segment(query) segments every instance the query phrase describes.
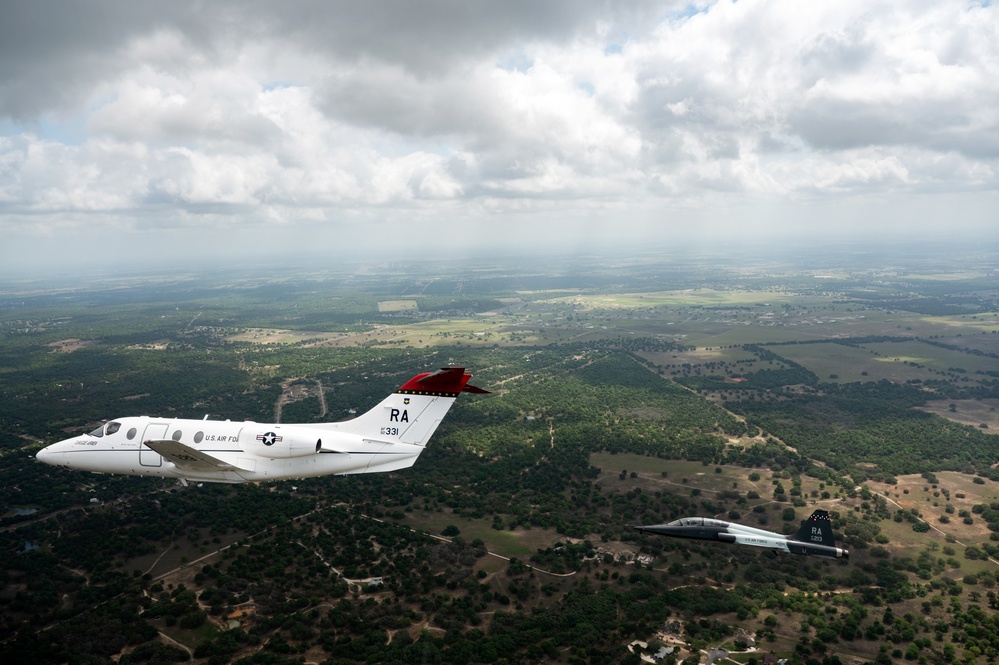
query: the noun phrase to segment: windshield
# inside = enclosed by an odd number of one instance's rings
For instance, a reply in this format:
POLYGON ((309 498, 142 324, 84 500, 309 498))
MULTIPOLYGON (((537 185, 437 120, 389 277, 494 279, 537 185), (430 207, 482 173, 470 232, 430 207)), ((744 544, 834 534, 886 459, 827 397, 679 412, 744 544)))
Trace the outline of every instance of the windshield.
POLYGON ((119 431, 121 424, 117 422, 112 422, 102 425, 89 433, 90 436, 99 437, 106 435, 104 434, 111 435, 119 431))

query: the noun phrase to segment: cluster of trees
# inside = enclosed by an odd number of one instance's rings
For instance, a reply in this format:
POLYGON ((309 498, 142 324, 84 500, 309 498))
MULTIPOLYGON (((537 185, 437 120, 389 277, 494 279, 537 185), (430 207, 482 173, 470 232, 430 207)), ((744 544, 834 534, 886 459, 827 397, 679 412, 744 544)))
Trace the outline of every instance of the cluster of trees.
POLYGON ((792 394, 779 401, 726 403, 728 408, 744 416, 754 425, 774 435, 806 456, 819 460, 861 482, 868 477, 946 470, 970 472, 990 466, 999 460, 999 452, 990 436, 976 428, 958 424, 912 408, 925 402, 928 393, 918 387, 881 381, 876 383, 823 385, 823 394, 792 394), (865 471, 857 467, 858 463, 875 464, 878 468, 865 471))

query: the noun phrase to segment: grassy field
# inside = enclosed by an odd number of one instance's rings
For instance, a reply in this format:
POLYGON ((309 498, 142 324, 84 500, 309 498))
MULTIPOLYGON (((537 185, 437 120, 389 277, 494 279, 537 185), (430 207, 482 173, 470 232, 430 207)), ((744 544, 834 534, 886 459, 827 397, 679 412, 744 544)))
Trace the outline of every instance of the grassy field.
POLYGON ((900 361, 890 361, 870 349, 830 343, 785 346, 775 350, 778 354, 800 364, 816 374, 821 381, 830 381, 843 383, 862 381, 878 381, 884 379, 898 383, 903 383, 912 379, 924 380, 934 378, 934 374, 926 369, 911 366, 900 361))
POLYGON ((875 352, 881 363, 904 362, 914 363, 938 372, 947 372, 951 367, 965 370, 973 380, 975 370, 992 371, 999 371, 999 359, 980 356, 947 349, 917 341, 909 342, 889 342, 864 345, 865 348, 875 352))
POLYGON ((389 312, 414 311, 418 309, 418 305, 416 300, 392 300, 388 301, 378 301, 378 312, 389 312))
MULTIPOLYGON (((698 462, 679 461, 629 454, 594 453, 590 457, 590 464, 602 470, 597 480, 606 490, 626 492, 638 487, 648 492, 662 491, 678 495, 693 496, 696 489, 697 495, 713 500, 724 491, 734 490, 743 495, 752 490, 758 493, 760 497, 739 510, 746 514, 753 505, 761 504, 769 507, 767 522, 778 529, 781 522, 780 513, 792 504, 773 500, 773 489, 778 480, 787 488, 791 487, 790 479, 778 479, 767 469, 747 469, 739 467, 704 465, 698 462), (749 480, 752 473, 760 475, 759 480, 749 480), (619 478, 622 470, 627 472, 624 479, 619 478), (635 478, 630 477, 632 472, 637 473, 635 478)), ((797 520, 803 520, 815 506, 834 510, 841 500, 837 493, 824 501, 810 496, 813 491, 818 493, 826 489, 819 481, 804 476, 802 480, 802 492, 807 498, 808 506, 796 508, 797 520)))
POLYGON ((508 557, 526 560, 540 548, 550 547, 553 543, 565 538, 553 531, 542 529, 497 530, 492 528, 492 518, 473 519, 462 516, 457 516, 448 510, 439 513, 415 510, 406 514, 405 519, 398 522, 416 530, 439 536, 448 525, 455 525, 460 531, 460 535, 467 543, 477 538, 483 541, 489 551, 508 557))
POLYGON ((916 407, 921 410, 936 414, 958 423, 977 427, 983 424, 989 425, 985 432, 999 435, 999 399, 984 399, 980 400, 941 400, 928 402, 922 407, 916 407), (949 408, 952 403, 955 407, 953 411, 949 408))
POLYGON ((882 530, 892 536, 892 542, 901 546, 913 546, 925 543, 927 536, 935 536, 938 541, 945 534, 951 534, 962 544, 973 544, 989 541, 990 532, 985 522, 975 515, 973 525, 966 525, 958 515, 959 510, 970 510, 976 504, 987 504, 999 500, 999 484, 986 480, 985 484, 975 484, 971 475, 954 472, 942 472, 937 475, 938 483, 932 484, 920 475, 898 476, 896 485, 891 486, 881 483, 869 482, 870 489, 887 498, 891 504, 902 508, 919 510, 924 520, 936 529, 926 534, 911 532, 911 525, 882 522, 882 530), (945 509, 948 504, 954 506, 955 512, 949 515, 951 521, 946 524, 939 522, 939 516, 947 514, 945 509), (949 500, 943 490, 950 493, 949 500))
POLYGON ((718 290, 707 288, 698 288, 686 290, 659 292, 598 295, 581 295, 555 299, 558 302, 568 303, 588 309, 616 308, 685 307, 717 307, 730 306, 743 307, 747 306, 778 307, 783 303, 795 302, 802 305, 803 298, 794 294, 769 291, 718 290))
POLYGON ((939 337, 936 341, 966 349, 980 351, 986 353, 999 353, 999 334, 988 332, 981 332, 977 333, 967 333, 955 335, 947 337, 939 337))
POLYGON ((939 326, 945 326, 950 329, 950 334, 957 332, 953 329, 963 329, 969 333, 979 332, 986 333, 999 333, 999 314, 993 313, 975 315, 966 315, 951 317, 922 317, 923 321, 939 326))
POLYGON ((690 364, 692 369, 700 366, 705 373, 712 373, 709 368, 704 367, 710 363, 742 363, 738 365, 739 371, 753 371, 759 364, 758 356, 740 347, 699 347, 688 351, 677 351, 655 352, 650 351, 640 352, 639 355, 659 366, 679 365, 690 364))
POLYGON ((329 332, 304 331, 264 328, 251 328, 234 335, 226 337, 226 341, 239 342, 245 342, 257 344, 291 344, 313 339, 334 339, 340 336, 329 332))
POLYGON ((802 365, 814 373, 823 381, 847 382, 888 380, 899 384, 912 380, 928 380, 939 379, 953 368, 963 369, 969 380, 976 380, 975 370, 999 371, 999 360, 950 350, 913 340, 909 342, 888 342, 868 344, 858 348, 829 343, 825 344, 791 345, 775 349, 778 354, 802 365))

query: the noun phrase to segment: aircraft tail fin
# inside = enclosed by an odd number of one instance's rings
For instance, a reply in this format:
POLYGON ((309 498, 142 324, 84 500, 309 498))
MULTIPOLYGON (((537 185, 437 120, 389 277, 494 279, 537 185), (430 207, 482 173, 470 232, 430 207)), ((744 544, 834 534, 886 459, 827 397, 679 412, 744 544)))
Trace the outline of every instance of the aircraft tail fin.
POLYGON ((811 516, 804 521, 799 529, 793 537, 794 539, 802 542, 830 547, 836 546, 830 520, 829 514, 826 510, 818 509, 813 512, 811 516))
POLYGON ((420 446, 425 446, 460 393, 465 392, 481 394, 490 392, 467 384, 472 375, 465 372, 463 367, 447 367, 434 372, 427 372, 416 375, 372 409, 352 420, 336 423, 323 424, 321 427, 359 435, 372 441, 397 442, 420 446))

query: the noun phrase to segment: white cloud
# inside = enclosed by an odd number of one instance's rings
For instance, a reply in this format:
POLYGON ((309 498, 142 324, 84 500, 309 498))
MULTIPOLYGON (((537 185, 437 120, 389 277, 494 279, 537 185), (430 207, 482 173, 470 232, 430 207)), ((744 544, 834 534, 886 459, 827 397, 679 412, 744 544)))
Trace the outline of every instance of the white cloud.
MULTIPOLYGON (((626 13, 594 3, 453 3, 398 3, 378 11, 366 5, 317 2, 290 6, 179 2, 119 12, 117 3, 95 3, 90 17, 60 3, 18 7, 0 29, 0 137, 0 228, 67 227, 153 229, 202 225, 362 225, 496 222, 499 217, 536 222, 512 227, 569 234, 584 217, 589 230, 609 223, 619 236, 633 222, 638 233, 651 218, 685 232, 694 221, 729 230, 739 206, 766 206, 776 228, 789 226, 778 218, 809 212, 800 206, 867 201, 873 195, 900 204, 911 195, 967 197, 970 228, 989 228, 988 204, 999 188, 999 21, 994 7, 960 2, 802 2, 750 0, 708 2, 691 9, 678 2, 644 3, 626 13)), ((913 226, 938 225, 937 207, 927 206, 913 226)), ((837 224, 826 211, 813 217, 837 224)))

